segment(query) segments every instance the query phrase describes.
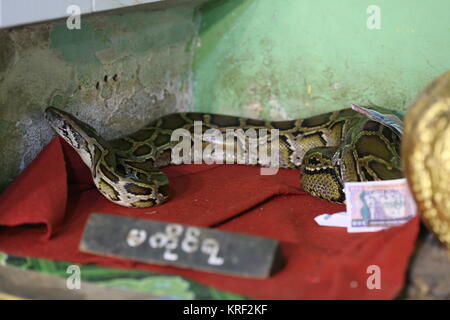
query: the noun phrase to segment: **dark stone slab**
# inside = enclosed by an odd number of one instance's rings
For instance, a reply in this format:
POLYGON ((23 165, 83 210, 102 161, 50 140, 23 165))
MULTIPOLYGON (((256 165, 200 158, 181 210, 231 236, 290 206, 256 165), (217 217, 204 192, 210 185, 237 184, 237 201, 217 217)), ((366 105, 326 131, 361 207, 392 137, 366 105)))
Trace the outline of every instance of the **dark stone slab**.
POLYGON ((88 253, 109 256, 162 265, 167 265, 211 272, 247 277, 264 278, 269 276, 282 266, 282 257, 278 242, 267 238, 222 231, 179 224, 131 218, 114 215, 97 213, 91 215, 88 221, 80 245, 80 250, 88 253))

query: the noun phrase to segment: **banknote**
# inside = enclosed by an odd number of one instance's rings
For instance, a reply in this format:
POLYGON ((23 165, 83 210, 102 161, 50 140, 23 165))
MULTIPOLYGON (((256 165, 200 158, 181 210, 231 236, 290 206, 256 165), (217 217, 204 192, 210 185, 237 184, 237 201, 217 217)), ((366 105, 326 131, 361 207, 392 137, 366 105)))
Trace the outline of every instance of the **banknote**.
POLYGON ((364 232, 377 231, 381 229, 402 224, 408 221, 416 215, 416 206, 409 189, 406 179, 400 179, 379 181, 357 182, 353 182, 345 183, 344 189, 346 197, 346 202, 347 212, 349 217, 347 229, 348 232, 364 232))
POLYGON ((374 121, 378 122, 394 130, 401 137, 403 134, 403 122, 394 112, 390 113, 388 111, 384 112, 377 110, 369 108, 362 107, 355 104, 352 104, 351 106, 353 110, 366 115, 370 119, 374 121))

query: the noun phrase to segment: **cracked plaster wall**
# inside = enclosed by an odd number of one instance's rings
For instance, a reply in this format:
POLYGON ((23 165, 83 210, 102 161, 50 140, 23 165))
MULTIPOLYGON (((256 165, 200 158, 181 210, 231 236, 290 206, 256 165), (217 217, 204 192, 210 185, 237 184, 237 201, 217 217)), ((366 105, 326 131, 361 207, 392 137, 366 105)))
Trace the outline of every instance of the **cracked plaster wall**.
POLYGON ((117 11, 91 16, 81 17, 81 30, 68 30, 65 20, 9 29, 0 30, 0 190, 4 189, 31 161, 52 138, 53 133, 43 118, 43 111, 49 104, 72 112, 95 127, 108 139, 132 132, 158 116, 169 113, 189 109, 192 94, 191 67, 193 56, 192 44, 198 29, 194 5, 187 4, 156 10, 148 5, 137 10, 117 11))

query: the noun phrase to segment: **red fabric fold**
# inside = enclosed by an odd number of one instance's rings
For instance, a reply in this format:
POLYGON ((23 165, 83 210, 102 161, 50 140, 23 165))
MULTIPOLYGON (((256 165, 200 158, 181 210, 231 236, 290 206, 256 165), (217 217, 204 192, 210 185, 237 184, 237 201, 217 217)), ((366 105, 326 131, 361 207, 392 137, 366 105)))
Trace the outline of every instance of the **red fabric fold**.
POLYGON ((0 196, 0 225, 11 227, 30 224, 43 224, 46 228, 45 239, 48 239, 63 220, 67 199, 67 178, 65 162, 61 144, 55 140, 51 143, 36 157, 31 166, 24 171, 0 196))
POLYGON ((314 222, 314 217, 323 213, 331 213, 345 210, 344 206, 317 199, 303 192, 299 186, 300 179, 298 170, 280 170, 275 176, 260 176, 258 167, 234 165, 192 165, 172 166, 162 169, 170 179, 171 193, 169 202, 157 207, 142 209, 125 208, 109 202, 95 189, 89 171, 72 148, 59 138, 55 138, 0 197, 0 250, 13 254, 69 261, 76 263, 95 263, 105 266, 142 269, 159 272, 178 274, 217 288, 263 299, 390 299, 395 297, 402 288, 409 258, 412 253, 419 226, 418 217, 404 225, 375 233, 349 234, 342 228, 320 227, 314 222), (93 212, 117 214, 139 218, 174 222, 269 237, 280 241, 286 261, 284 268, 268 279, 249 279, 171 267, 146 264, 133 261, 99 256, 80 252, 78 247, 87 218, 93 212), (380 267, 381 289, 370 289, 367 285, 369 265, 380 267))

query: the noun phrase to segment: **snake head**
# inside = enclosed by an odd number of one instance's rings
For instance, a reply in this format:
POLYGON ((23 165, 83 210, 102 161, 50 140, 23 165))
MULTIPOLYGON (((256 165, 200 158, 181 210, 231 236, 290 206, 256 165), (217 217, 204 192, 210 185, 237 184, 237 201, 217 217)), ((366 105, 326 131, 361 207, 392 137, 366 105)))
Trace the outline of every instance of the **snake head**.
MULTIPOLYGON (((80 156, 85 164, 91 169, 94 183, 102 194, 109 200, 119 205, 136 208, 144 208, 159 204, 165 201, 168 196, 168 179, 164 174, 156 168, 148 167, 145 173, 128 164, 122 159, 117 159, 117 154, 103 138, 97 133, 95 129, 68 113, 53 107, 48 107, 45 111, 45 117, 55 131, 60 136, 74 148, 80 156)), ((134 163, 137 168, 139 163, 134 163)))
POLYGON ((92 152, 90 147, 95 144, 99 145, 104 143, 104 141, 96 131, 95 129, 68 113, 59 109, 52 107, 48 107, 45 111, 45 118, 58 135, 62 137, 67 142, 77 151, 85 163, 90 167, 92 166, 91 159, 92 159, 91 154, 92 152))

